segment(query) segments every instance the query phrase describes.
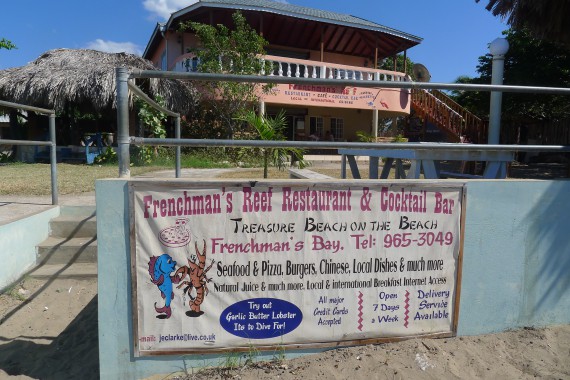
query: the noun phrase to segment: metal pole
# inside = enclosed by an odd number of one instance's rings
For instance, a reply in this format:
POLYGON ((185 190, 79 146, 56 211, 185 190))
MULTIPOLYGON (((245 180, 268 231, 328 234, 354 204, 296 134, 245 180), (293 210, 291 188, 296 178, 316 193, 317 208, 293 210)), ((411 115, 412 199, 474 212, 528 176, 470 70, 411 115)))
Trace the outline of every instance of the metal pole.
POLYGON ((378 136, 378 127, 379 113, 377 109, 373 109, 372 112, 373 112, 372 119, 372 136, 375 138, 379 137, 378 136))
POLYGON ((262 101, 259 101, 258 115, 260 116, 264 116, 266 111, 265 102, 261 100, 262 101))
POLYGON ((357 142, 328 142, 266 140, 229 140, 207 139, 194 139, 152 138, 130 137, 130 143, 143 146, 182 146, 205 147, 235 147, 280 148, 331 149, 360 149, 364 152, 368 149, 405 150, 407 149, 421 151, 440 151, 453 150, 468 151, 505 152, 528 151, 570 152, 570 145, 566 146, 560 145, 499 145, 477 144, 435 143, 379 143, 357 142))
POLYGON ((0 100, 0 106, 12 108, 34 112, 48 115, 53 114, 55 114, 55 112, 56 111, 47 109, 30 106, 11 102, 4 101, 0 100))
MULTIPOLYGON (((490 50, 493 57, 492 60, 492 74, 491 85, 503 85, 504 63, 505 55, 508 50, 508 43, 505 39, 497 38, 490 45, 490 50)), ((500 140, 501 106, 502 108, 502 92, 492 91, 490 96, 490 112, 489 119, 488 144, 499 144, 500 140)))
POLYGON ((116 89, 117 107, 118 143, 119 171, 119 178, 130 178, 130 153, 129 130, 128 83, 129 74, 127 68, 120 67, 116 69, 116 89))
MULTIPOLYGON (((344 86, 371 88, 430 89, 474 91, 488 91, 541 94, 551 94, 570 95, 570 88, 503 85, 468 84, 402 81, 380 81, 353 79, 338 79, 312 78, 277 76, 240 75, 226 74, 197 73, 193 72, 168 72, 144 70, 138 70, 134 69, 129 76, 132 78, 148 78, 192 80, 207 81, 223 81, 247 83, 299 84, 303 85, 344 86)), ((322 66, 321 71, 325 72, 326 66, 322 66)))
POLYGON ((49 114, 49 126, 51 146, 50 147, 50 157, 51 179, 52 205, 58 205, 58 197, 57 174, 57 161, 56 150, 57 148, 56 141, 55 114, 49 114))
MULTIPOLYGON (((181 146, 177 145, 176 148, 175 160, 176 162, 175 174, 176 178, 180 178, 181 176, 181 146)), ((181 137, 181 119, 178 115, 175 119, 175 136, 178 141, 181 137)))
MULTIPOLYGON (((375 142, 378 135, 378 130, 379 114, 378 109, 374 108, 373 110, 372 121, 372 135, 375 139, 375 142)), ((380 76, 379 72, 375 72, 374 75, 374 80, 376 81, 380 81, 380 76)))
MULTIPOLYGON (((502 93, 493 91, 490 96, 490 113, 489 120, 488 143, 491 144, 499 144, 500 136, 501 109, 502 107, 502 93)), ((504 60, 504 56, 493 56, 492 67, 492 84, 502 84, 503 78, 504 60)))

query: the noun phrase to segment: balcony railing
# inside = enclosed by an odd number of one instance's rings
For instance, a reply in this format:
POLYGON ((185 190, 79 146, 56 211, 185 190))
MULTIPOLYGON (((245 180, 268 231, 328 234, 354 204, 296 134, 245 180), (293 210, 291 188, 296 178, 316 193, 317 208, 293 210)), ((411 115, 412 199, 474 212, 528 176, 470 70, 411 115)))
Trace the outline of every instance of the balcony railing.
MULTIPOLYGON (((350 80, 354 79, 358 80, 395 81, 408 81, 406 74, 394 71, 382 70, 333 63, 305 60, 266 55, 262 57, 262 60, 269 63, 272 68, 272 72, 261 72, 262 75, 291 77, 302 78, 320 78, 329 79, 350 80)), ((187 53, 177 58, 169 71, 182 72, 191 72, 196 71, 198 62, 195 56, 191 53, 187 53)))
POLYGON ((346 80, 350 80, 403 81, 407 80, 406 74, 398 72, 384 70, 380 70, 354 66, 324 62, 297 59, 266 55, 263 57, 264 61, 269 62, 273 68, 272 72, 263 74, 301 78, 317 78, 346 80))
POLYGON ((168 71, 181 72, 191 72, 196 71, 198 62, 194 54, 190 53, 186 53, 186 54, 179 56, 171 66, 168 71))

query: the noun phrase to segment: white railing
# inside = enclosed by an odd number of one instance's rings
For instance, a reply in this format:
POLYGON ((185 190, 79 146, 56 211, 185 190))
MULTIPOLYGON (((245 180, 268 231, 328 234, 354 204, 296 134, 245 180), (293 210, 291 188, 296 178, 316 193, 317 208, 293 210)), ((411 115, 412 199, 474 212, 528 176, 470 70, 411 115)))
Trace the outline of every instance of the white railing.
POLYGON ((315 61, 297 59, 266 55, 263 58, 265 62, 269 62, 271 67, 273 67, 273 71, 269 73, 261 73, 271 76, 276 76, 300 78, 320 78, 336 80, 398 81, 406 81, 407 78, 405 73, 346 65, 315 61))
POLYGON ((179 56, 174 63, 170 68, 169 71, 180 72, 191 72, 196 70, 193 70, 193 63, 195 55, 191 53, 186 53, 186 54, 179 56))
MULTIPOLYGON (((266 55, 261 59, 265 62, 268 62, 273 69, 269 72, 262 72, 263 75, 298 78, 319 78, 337 80, 396 81, 408 81, 407 77, 405 73, 354 66, 315 61, 297 59, 266 55)), ((195 62, 193 54, 190 53, 179 56, 170 69, 170 71, 179 72, 190 72, 195 71, 195 62)))

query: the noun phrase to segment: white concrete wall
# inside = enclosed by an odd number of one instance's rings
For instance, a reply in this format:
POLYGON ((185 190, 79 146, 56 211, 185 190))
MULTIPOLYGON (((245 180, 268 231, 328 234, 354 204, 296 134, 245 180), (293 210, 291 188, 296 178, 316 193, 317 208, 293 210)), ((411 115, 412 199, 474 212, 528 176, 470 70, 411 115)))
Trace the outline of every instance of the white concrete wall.
MULTIPOLYGON (((524 326, 539 326, 570 323, 570 228, 570 203, 567 199, 570 192, 570 181, 493 181, 476 180, 467 182, 466 215, 462 281, 458 329, 458 335, 473 335, 497 332, 524 326)), ((134 358, 132 339, 131 295, 128 191, 127 180, 97 180, 96 190, 97 198, 99 263, 99 345, 101 379, 139 379, 159 373, 169 373, 191 368, 223 363, 224 355, 166 356, 147 358, 134 358)), ((266 353, 266 358, 271 358, 273 353, 266 353)))
POLYGON ((48 237, 49 233, 49 221, 59 215, 60 211, 60 207, 56 206, 50 209, 28 217, 9 223, 0 226, 0 290, 8 286, 14 282, 35 265, 37 254, 36 246, 48 237))

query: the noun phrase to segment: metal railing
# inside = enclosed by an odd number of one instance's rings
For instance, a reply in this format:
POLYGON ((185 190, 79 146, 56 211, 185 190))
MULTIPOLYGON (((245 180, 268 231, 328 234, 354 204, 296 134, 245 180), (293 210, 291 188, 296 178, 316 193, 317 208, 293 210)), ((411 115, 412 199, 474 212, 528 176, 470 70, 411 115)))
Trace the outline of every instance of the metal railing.
MULTIPOLYGON (((163 107, 147 96, 140 88, 135 85, 134 81, 130 80, 128 83, 128 88, 137 96, 142 100, 143 100, 158 111, 175 118, 175 138, 180 140, 181 134, 181 128, 180 123, 181 119, 180 114, 171 111, 163 107)), ((176 178, 180 178, 181 168, 181 147, 177 146, 175 153, 175 164, 176 162, 175 172, 176 178)))
MULTIPOLYGON (((235 75, 223 74, 167 72, 148 70, 135 70, 129 73, 126 68, 117 68, 116 74, 117 86, 118 140, 119 164, 119 177, 124 178, 130 177, 130 163, 129 150, 130 144, 141 145, 148 145, 204 147, 253 147, 282 148, 295 147, 300 148, 333 149, 345 148, 360 149, 379 149, 398 150, 403 149, 426 150, 435 150, 458 149, 468 151, 498 151, 521 152, 534 151, 566 153, 570 152, 570 146, 514 145, 455 144, 451 143, 362 143, 334 142, 283 141, 234 140, 190 139, 172 138, 165 139, 134 137, 129 136, 128 101, 129 80, 139 78, 149 79, 154 78, 202 81, 224 81, 248 83, 293 84, 363 87, 372 88, 425 89, 529 93, 570 95, 570 88, 559 88, 528 86, 432 83, 408 81, 390 81, 333 79, 248 75, 235 75)), ((177 155, 176 169, 177 179, 180 174, 180 161, 177 155)))
POLYGON ((58 202, 57 173, 56 144, 55 112, 55 110, 51 110, 35 107, 10 102, 0 101, 0 107, 13 108, 48 115, 49 117, 49 129, 50 141, 18 140, 0 139, 0 145, 46 146, 50 146, 50 160, 51 182, 51 186, 52 204, 57 206, 58 202))

